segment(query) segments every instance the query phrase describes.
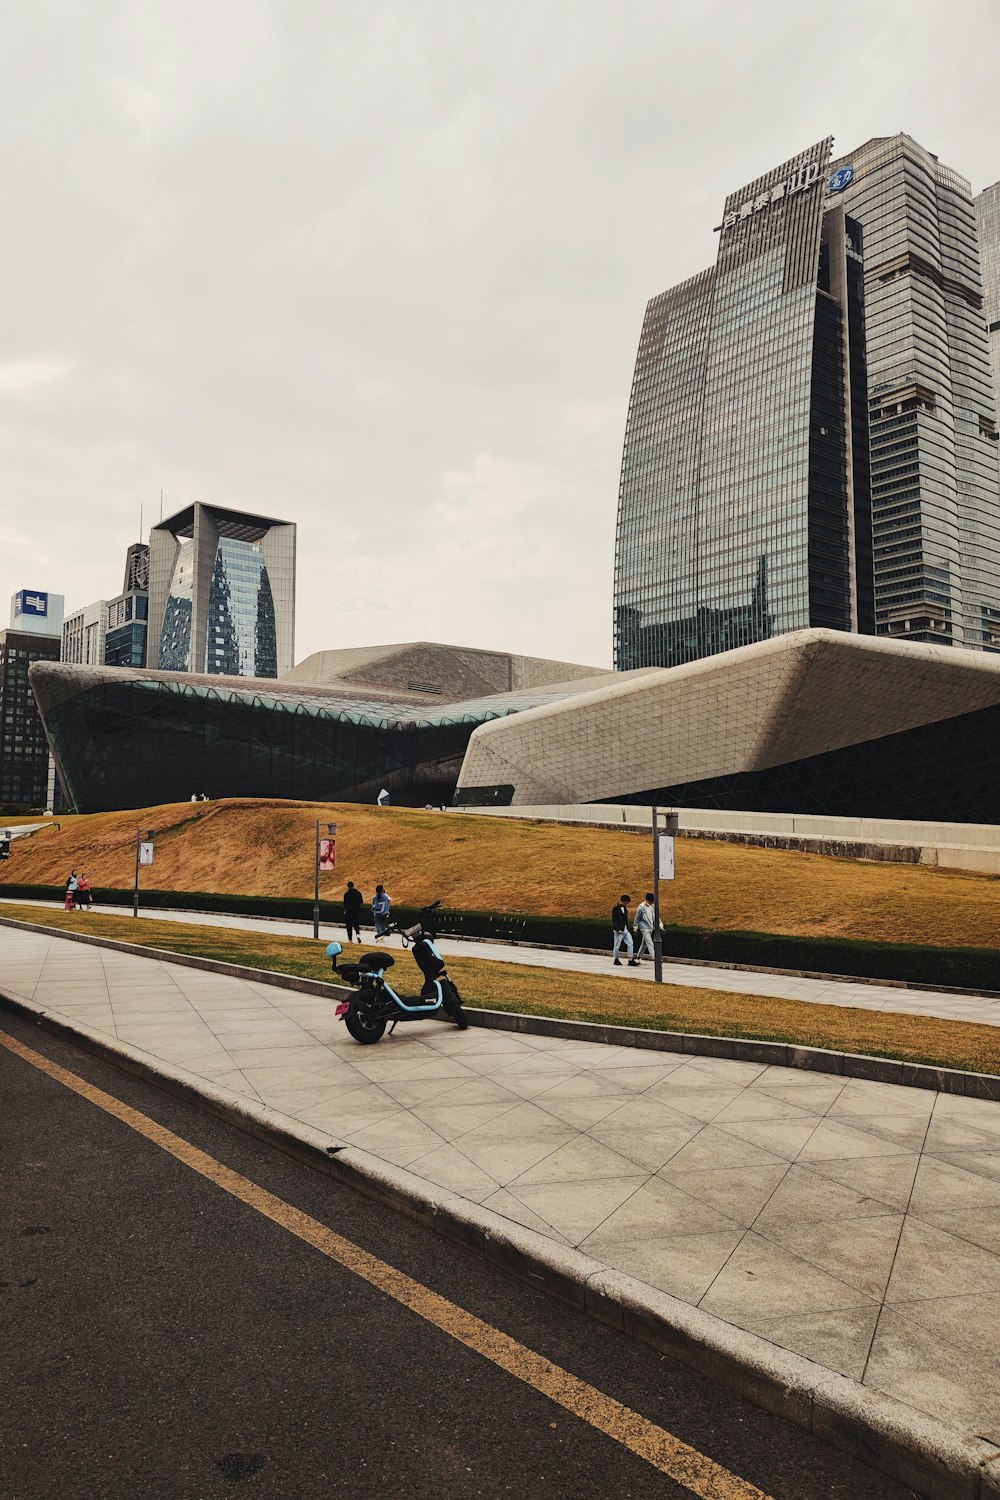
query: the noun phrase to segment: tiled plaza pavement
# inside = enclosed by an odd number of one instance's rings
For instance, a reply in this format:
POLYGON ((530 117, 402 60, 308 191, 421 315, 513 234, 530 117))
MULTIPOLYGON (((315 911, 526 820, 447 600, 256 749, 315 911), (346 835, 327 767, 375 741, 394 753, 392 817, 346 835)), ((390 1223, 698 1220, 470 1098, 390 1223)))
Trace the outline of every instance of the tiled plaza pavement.
POLYGON ((391 1162, 783 1347, 977 1435, 1000 1440, 1000 1367, 996 1332, 1000 1307, 1000 1104, 780 1068, 484 1030, 457 1031, 438 1022, 409 1024, 371 1049, 354 1044, 326 999, 0 926, 0 989, 126 1043, 391 1162))
MULTIPOLYGON (((951 992, 915 990, 848 980, 801 977, 786 973, 765 973, 668 961, 664 968, 664 981, 669 984, 827 1004, 1000 1025, 1000 1000, 951 992)), ((608 956, 442 937, 439 942, 444 954, 584 973, 617 974, 628 980, 652 982, 652 964, 647 961, 640 968, 614 970, 608 956)), ((283 935, 311 936, 311 924, 278 919, 254 918, 228 914, 150 910, 145 914, 153 919, 232 928, 283 935)), ((344 930, 324 925, 321 930, 325 942, 332 938, 344 939, 344 930)), ((0 913, 4 904, 55 906, 46 902, 12 902, 0 896, 0 913)), ((101 907, 108 914, 131 915, 131 908, 101 907)), ((399 937, 391 937, 386 945, 397 950, 401 947, 399 937)), ((140 925, 135 941, 142 942, 140 925)), ((363 941, 371 942, 370 934, 364 934, 363 941)))

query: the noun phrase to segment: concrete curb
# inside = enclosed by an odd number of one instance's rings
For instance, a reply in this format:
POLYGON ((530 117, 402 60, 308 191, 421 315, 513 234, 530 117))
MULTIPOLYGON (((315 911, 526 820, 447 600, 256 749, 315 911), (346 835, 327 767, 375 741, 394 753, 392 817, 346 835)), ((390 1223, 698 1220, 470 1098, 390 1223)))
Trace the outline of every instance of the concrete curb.
POLYGON ((0 1006, 192 1104, 341 1183, 416 1220, 451 1242, 459 1243, 591 1317, 674 1358, 774 1414, 779 1415, 931 1500, 996 1500, 1000 1495, 1000 1445, 961 1433, 936 1420, 674 1298, 480 1206, 265 1106, 241 1099, 188 1072, 0 991, 0 1006))
MULTIPOLYGON (((469 1007, 467 1013, 470 1025, 546 1036, 768 1064, 942 1092, 1000 1102, 1000 1075, 986 1075, 899 1060, 761 1040, 639 1028, 469 1007)), ((0 925, 35 933, 40 931, 69 940, 296 991, 331 998, 354 993, 351 987, 169 951, 91 934, 46 927, 0 916, 0 925)))
POLYGON ((762 1040, 629 1027, 482 1009, 466 1008, 470 1025, 600 1043, 774 1065, 917 1088, 1000 1102, 1000 1075, 982 1074, 893 1059, 762 1040))

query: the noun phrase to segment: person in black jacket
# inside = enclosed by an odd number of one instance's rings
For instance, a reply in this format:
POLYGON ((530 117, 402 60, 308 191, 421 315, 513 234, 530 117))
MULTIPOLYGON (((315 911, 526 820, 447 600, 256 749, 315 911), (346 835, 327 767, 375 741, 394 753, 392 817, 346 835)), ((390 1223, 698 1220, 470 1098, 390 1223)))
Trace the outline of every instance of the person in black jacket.
POLYGON ((360 915, 363 902, 363 895, 354 885, 353 881, 348 881, 343 898, 344 918, 348 941, 352 941, 352 931, 355 936, 355 940, 360 941, 360 915))
POLYGON ((629 925, 629 908, 630 896, 625 893, 613 908, 611 914, 613 933, 613 961, 615 966, 621 966, 619 952, 624 942, 630 966, 638 966, 638 960, 634 958, 633 940, 629 925))

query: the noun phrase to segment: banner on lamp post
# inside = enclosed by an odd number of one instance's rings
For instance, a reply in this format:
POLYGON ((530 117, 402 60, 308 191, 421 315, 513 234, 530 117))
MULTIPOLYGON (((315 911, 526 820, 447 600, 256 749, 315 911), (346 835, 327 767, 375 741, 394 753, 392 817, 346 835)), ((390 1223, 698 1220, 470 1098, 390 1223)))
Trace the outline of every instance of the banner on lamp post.
POLYGON ((675 880, 676 869, 675 864, 675 840, 673 836, 668 834, 658 834, 659 850, 659 880, 675 880))
POLYGON ((314 868, 315 874, 313 912, 313 937, 318 940, 320 917, 320 881, 321 873, 333 873, 336 867, 336 846, 337 824, 333 822, 324 824, 317 820, 315 827, 315 853, 314 868))
POLYGON ((150 841, 142 841, 139 846, 139 864, 142 866, 151 866, 154 862, 154 844, 150 841))

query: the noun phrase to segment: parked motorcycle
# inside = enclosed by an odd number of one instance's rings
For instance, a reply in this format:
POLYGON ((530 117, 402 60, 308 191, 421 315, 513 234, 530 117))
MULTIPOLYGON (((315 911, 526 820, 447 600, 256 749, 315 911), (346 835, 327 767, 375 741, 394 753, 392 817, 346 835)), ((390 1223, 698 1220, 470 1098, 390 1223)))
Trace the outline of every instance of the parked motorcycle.
POLYGON ((359 990, 359 994, 337 1004, 336 1015, 344 1020, 349 1033, 358 1043, 371 1044, 381 1039, 388 1025, 390 1036, 399 1022, 440 1017, 449 1019, 460 1029, 466 1029, 468 1025, 457 986, 447 973, 445 962, 437 947, 433 916, 441 902, 437 901, 421 910, 419 923, 406 929, 393 925, 387 930, 401 934, 404 948, 409 948, 424 980, 419 997, 403 997, 395 990, 385 975, 395 962, 391 953, 381 951, 365 953, 359 961, 337 965, 337 958, 342 949, 340 943, 331 943, 326 951, 337 974, 359 990))

